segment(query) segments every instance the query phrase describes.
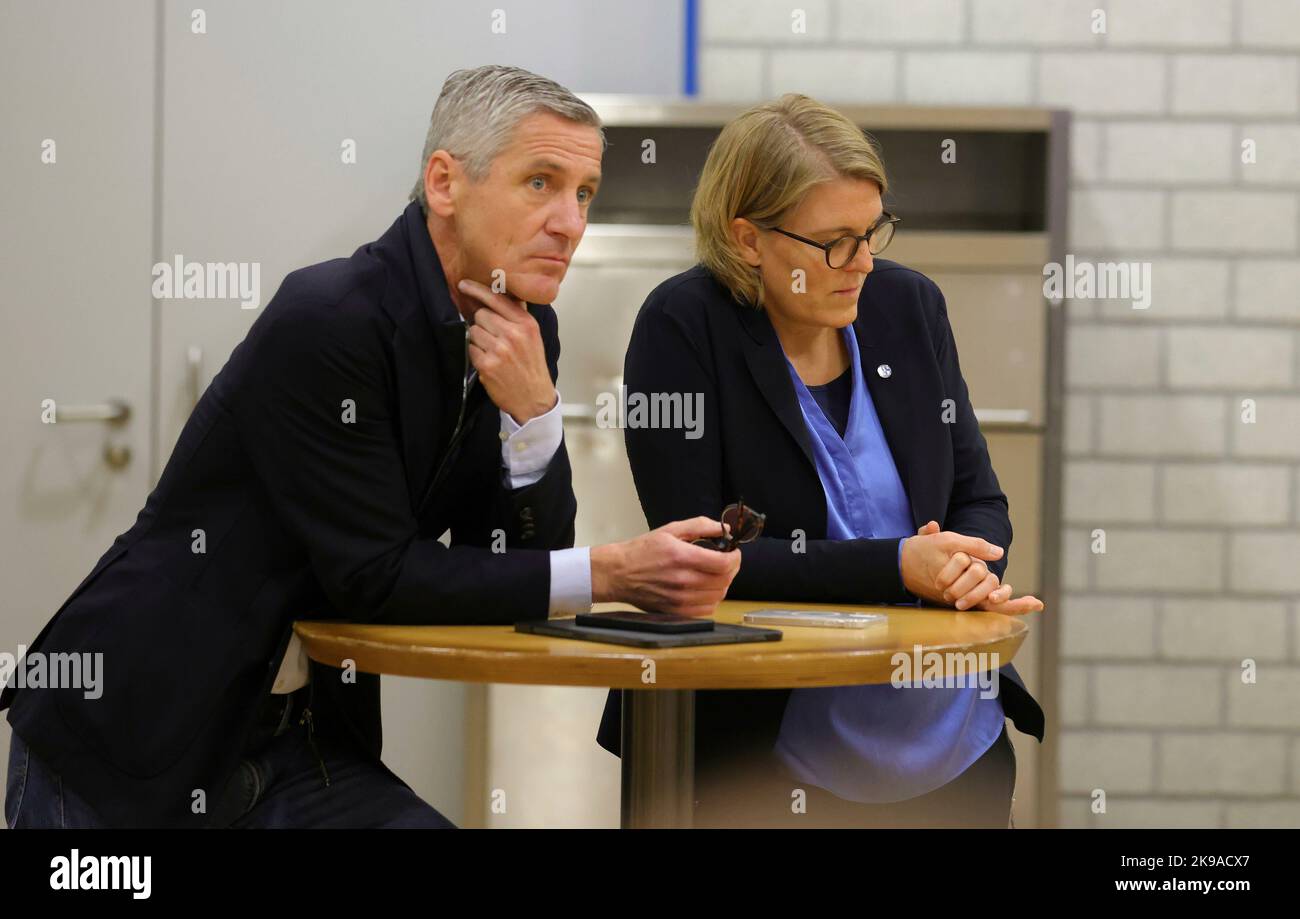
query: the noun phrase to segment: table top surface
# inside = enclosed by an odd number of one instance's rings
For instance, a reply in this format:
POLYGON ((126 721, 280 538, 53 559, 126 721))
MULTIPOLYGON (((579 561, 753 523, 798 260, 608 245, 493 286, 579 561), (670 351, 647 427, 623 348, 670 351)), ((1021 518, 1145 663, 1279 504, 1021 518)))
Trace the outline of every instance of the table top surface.
MULTIPOLYGON (((460 681, 646 689, 749 689, 816 687, 890 682, 902 662, 893 657, 903 651, 914 676, 976 672, 1009 663, 1029 632, 1025 618, 994 613, 900 607, 760 601, 724 601, 714 619, 741 625, 744 612, 765 608, 846 610, 885 613, 888 625, 870 630, 775 625, 784 635, 780 641, 658 649, 600 643, 517 633, 512 626, 402 626, 302 620, 294 624, 310 659, 337 667, 349 659, 363 672, 460 681), (976 661, 969 653, 986 655, 976 661)), ((625 604, 597 604, 593 610, 633 609, 625 604)))

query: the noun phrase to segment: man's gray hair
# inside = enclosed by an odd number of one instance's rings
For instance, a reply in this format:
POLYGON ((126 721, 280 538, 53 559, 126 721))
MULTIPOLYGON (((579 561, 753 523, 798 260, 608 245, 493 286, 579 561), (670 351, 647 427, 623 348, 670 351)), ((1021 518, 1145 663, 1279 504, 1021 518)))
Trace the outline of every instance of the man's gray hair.
POLYGON ((600 118, 590 106, 558 83, 520 68, 500 65, 488 65, 455 71, 446 80, 433 110, 421 160, 420 174, 409 196, 427 213, 424 178, 431 155, 441 148, 462 161, 471 180, 480 181, 487 176, 493 159, 507 146, 516 127, 523 118, 538 111, 550 111, 574 122, 595 127, 600 134, 603 150, 606 142, 600 118))

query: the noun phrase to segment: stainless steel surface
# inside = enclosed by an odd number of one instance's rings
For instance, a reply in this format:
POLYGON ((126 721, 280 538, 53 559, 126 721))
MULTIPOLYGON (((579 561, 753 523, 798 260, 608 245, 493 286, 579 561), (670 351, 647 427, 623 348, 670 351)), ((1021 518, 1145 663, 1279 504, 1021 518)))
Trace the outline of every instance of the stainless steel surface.
MULTIPOLYGON (((897 106, 866 106, 836 105, 836 109, 858 124, 868 124, 877 129, 1011 131, 1015 132, 1046 131, 1051 125, 1051 111, 1037 108, 1003 107, 897 106)), ((595 108, 607 126, 668 124, 678 126, 708 126, 724 124, 744 111, 749 105, 702 102, 683 102, 629 95, 582 94, 582 98, 595 108)))
POLYGON ((690 690, 623 690, 622 697, 621 774, 621 824, 623 828, 691 828, 693 821, 694 774, 694 692, 690 690))

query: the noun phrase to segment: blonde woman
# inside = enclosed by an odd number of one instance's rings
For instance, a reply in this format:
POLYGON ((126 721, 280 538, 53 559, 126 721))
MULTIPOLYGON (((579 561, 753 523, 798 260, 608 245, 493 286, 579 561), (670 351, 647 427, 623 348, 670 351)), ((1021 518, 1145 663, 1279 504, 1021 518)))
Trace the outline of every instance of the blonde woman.
MULTIPOLYGON (((638 314, 623 373, 629 392, 703 393, 703 435, 692 439, 673 429, 628 428, 625 439, 636 486, 649 525, 718 512, 737 499, 767 515, 762 535, 741 547, 743 559, 729 598, 857 603, 918 603, 1023 614, 1043 609, 1036 597, 1016 597, 1001 580, 1012 536, 1007 507, 967 394, 942 292, 921 273, 879 257, 902 220, 883 205, 888 186, 884 164, 871 140, 844 116, 806 96, 792 94, 745 112, 722 130, 706 161, 691 209, 699 264, 655 288, 638 314), (944 418, 945 399, 955 405, 955 417, 944 418)), ((1004 719, 1042 741, 1044 714, 1010 665, 1000 668, 996 696, 972 687, 855 686, 774 691, 699 692, 696 716, 696 825, 1007 826, 1016 769, 1004 719), (794 788, 807 792, 807 813, 791 813, 794 788)), ((601 729, 601 745, 618 752, 618 693, 613 693, 601 729)))

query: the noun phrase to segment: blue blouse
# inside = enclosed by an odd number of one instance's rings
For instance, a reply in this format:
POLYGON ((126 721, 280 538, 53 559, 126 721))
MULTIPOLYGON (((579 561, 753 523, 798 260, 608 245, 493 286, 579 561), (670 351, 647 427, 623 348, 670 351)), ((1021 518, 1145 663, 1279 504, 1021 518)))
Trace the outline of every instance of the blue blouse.
MULTIPOLYGON (((882 684, 792 690, 774 751, 796 778, 853 802, 874 803, 901 801, 933 791, 957 777, 993 745, 1002 731, 1005 717, 999 697, 983 697, 979 686, 903 687, 882 684)), ((910 504, 864 380, 857 339, 850 325, 841 330, 849 349, 852 384, 847 422, 842 436, 787 359, 787 364, 812 443, 815 465, 827 498, 827 539, 901 537, 915 534, 910 504)))

